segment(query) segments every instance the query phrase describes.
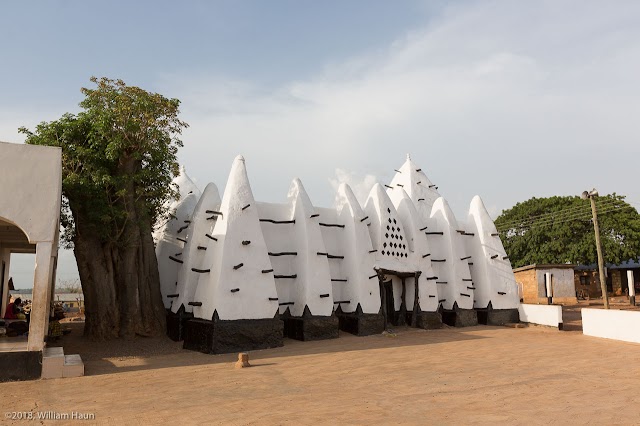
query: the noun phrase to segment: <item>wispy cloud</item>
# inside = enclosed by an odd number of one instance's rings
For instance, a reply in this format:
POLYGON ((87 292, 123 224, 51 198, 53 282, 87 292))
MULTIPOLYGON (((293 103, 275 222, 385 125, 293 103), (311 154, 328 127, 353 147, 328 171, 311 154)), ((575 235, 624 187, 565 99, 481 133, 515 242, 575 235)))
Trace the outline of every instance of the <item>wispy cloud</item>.
POLYGON ((356 198, 361 205, 364 206, 371 190, 378 181, 377 177, 371 174, 359 175, 354 172, 350 172, 342 169, 335 169, 335 176, 329 179, 329 181, 333 190, 336 195, 336 201, 338 201, 337 190, 342 183, 348 184, 352 190, 356 198))
POLYGON ((614 8, 599 2, 480 2, 451 7, 425 28, 415 30, 381 48, 318 72, 317 77, 274 87, 264 87, 219 76, 168 76, 159 84, 183 100, 185 117, 192 127, 186 132, 182 160, 201 181, 224 182, 230 161, 238 152, 246 155, 259 197, 272 199, 282 197, 291 178, 300 175, 311 194, 327 204, 334 197, 325 181, 335 167, 363 174, 370 173, 386 181, 408 151, 425 168, 458 213, 465 210, 474 193, 502 209, 530 196, 575 192, 583 186, 601 185, 604 191, 639 194, 634 185, 625 182, 625 170, 616 166, 600 168, 604 151, 640 153, 636 138, 640 127, 632 112, 640 110, 637 76, 640 69, 640 28, 635 24, 640 16, 640 3, 619 3, 614 8))
MULTIPOLYGON (((314 204, 331 206, 337 182, 350 182, 361 202, 374 178, 387 183, 408 152, 421 165, 462 221, 472 197, 480 193, 492 216, 520 201, 536 196, 575 194, 596 186, 601 193, 618 192, 640 201, 633 159, 639 156, 640 66, 640 2, 619 0, 613 5, 600 1, 551 1, 532 2, 492 1, 450 3, 421 27, 411 29, 399 38, 343 61, 328 63, 311 78, 296 77, 274 87, 230 76, 199 71, 162 75, 151 89, 182 100, 183 118, 192 125, 184 134, 185 147, 180 151, 180 159, 202 188, 211 180, 223 191, 232 160, 239 153, 244 154, 256 198, 263 201, 285 201, 291 178, 300 177, 314 204)), ((21 141, 16 127, 59 117, 63 112, 76 110, 76 105, 0 105, 0 140, 21 141)))

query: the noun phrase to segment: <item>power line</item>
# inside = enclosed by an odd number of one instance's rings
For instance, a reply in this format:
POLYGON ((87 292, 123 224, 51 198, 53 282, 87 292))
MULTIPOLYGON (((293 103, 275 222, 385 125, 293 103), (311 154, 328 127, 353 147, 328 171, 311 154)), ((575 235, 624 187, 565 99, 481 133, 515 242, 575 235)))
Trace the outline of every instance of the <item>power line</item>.
MULTIPOLYGON (((499 231, 503 232, 515 228, 522 230, 527 230, 537 226, 539 227, 557 224, 572 221, 592 220, 592 214, 590 210, 583 212, 576 212, 564 215, 557 218, 548 218, 543 220, 526 223, 517 224, 509 226, 500 226, 499 231)), ((629 205, 616 206, 614 205, 610 205, 598 211, 599 214, 604 214, 609 212, 631 208, 634 208, 629 205)))
MULTIPOLYGON (((576 213, 586 213, 590 212, 590 207, 588 204, 583 206, 576 206, 556 211, 534 216, 530 216, 522 220, 514 220, 500 224, 501 227, 510 227, 521 224, 532 223, 537 221, 550 219, 556 217, 562 217, 576 213)), ((597 205, 598 208, 607 208, 616 205, 616 200, 606 200, 597 205)))
MULTIPOLYGON (((502 228, 505 230, 512 228, 524 229, 528 229, 537 226, 544 226, 571 221, 578 220, 590 220, 592 217, 592 213, 590 211, 575 213, 567 215, 557 218, 552 218, 546 219, 542 221, 538 221, 524 225, 517 226, 513 226, 506 228, 502 228)), ((631 206, 610 206, 599 211, 601 214, 630 207, 631 206)))
MULTIPOLYGON (((583 214, 579 214, 572 216, 567 217, 560 220, 550 220, 543 222, 537 222, 533 223, 523 226, 514 226, 506 228, 502 228, 499 230, 503 232, 510 229, 527 230, 537 227, 551 226, 557 224, 573 221, 588 221, 592 220, 592 215, 588 212, 583 214)), ((614 207, 607 209, 600 210, 598 214, 603 214, 617 210, 621 210, 629 208, 633 208, 630 206, 622 206, 618 207, 614 207)))
MULTIPOLYGON (((592 220, 592 212, 587 212, 579 214, 571 217, 564 218, 561 220, 549 220, 541 225, 549 225, 557 223, 561 223, 570 221, 575 220, 592 220)), ((612 211, 626 209, 624 208, 629 208, 632 206, 612 206, 598 211, 598 214, 604 214, 612 211)), ((534 223, 533 226, 537 226, 537 223, 534 223)))
MULTIPOLYGON (((514 220, 504 223, 507 225, 513 223, 529 222, 534 221, 540 219, 544 219, 551 216, 560 215, 578 210, 586 210, 590 208, 588 204, 581 206, 576 206, 556 211, 528 217, 523 220, 514 220)), ((603 207, 608 206, 614 204, 616 200, 607 200, 598 204, 598 207, 603 207)))

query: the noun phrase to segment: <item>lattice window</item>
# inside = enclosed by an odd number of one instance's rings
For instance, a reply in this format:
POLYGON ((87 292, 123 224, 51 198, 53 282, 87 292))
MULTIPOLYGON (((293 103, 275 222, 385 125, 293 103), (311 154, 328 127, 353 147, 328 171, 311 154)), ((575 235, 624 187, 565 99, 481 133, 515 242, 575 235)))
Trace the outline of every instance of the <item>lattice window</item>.
POLYGON ((401 228, 399 220, 395 217, 393 217, 390 208, 387 209, 388 216, 385 223, 387 223, 385 233, 384 233, 382 254, 388 256, 402 258, 408 258, 406 243, 401 228))

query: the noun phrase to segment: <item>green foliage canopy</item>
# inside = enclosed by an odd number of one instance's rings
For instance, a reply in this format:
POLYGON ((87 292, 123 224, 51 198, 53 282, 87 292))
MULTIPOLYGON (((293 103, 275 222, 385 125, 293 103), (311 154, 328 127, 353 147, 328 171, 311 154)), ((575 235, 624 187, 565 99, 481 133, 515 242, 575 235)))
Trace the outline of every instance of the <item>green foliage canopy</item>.
MULTIPOLYGON (((495 222, 505 248, 514 268, 531 264, 556 263, 589 264, 598 262, 590 201, 576 196, 555 196, 546 198, 532 198, 502 212, 495 222)), ((614 193, 609 195, 597 197, 596 201, 603 253, 605 262, 617 264, 640 256, 640 215, 636 209, 624 201, 625 197, 614 193)))
POLYGON ((153 224, 164 212, 163 207, 168 199, 177 197, 177 191, 171 184, 172 178, 179 173, 177 151, 182 145, 179 136, 187 124, 178 119, 179 101, 132 86, 127 86, 123 81, 94 77, 90 80, 97 85, 94 89, 82 88, 85 99, 79 104, 84 110, 77 115, 66 114, 58 120, 39 124, 33 132, 23 127, 18 130, 26 135, 26 143, 61 147, 63 158, 63 201, 62 224, 64 228, 63 241, 71 245, 77 233, 75 222, 80 219, 106 242, 119 245, 127 242, 123 233, 134 209, 153 224), (132 199, 136 206, 129 205, 132 199))

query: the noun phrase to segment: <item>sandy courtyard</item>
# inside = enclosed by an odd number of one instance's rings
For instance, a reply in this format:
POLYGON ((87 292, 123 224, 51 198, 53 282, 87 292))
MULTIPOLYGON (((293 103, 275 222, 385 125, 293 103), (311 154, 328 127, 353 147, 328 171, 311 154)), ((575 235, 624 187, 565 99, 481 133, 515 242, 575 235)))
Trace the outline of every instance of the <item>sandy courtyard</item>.
POLYGON ((555 424, 560 423, 623 424, 640 423, 640 345, 587 337, 576 331, 560 331, 541 327, 517 328, 479 326, 463 329, 447 329, 432 331, 402 329, 394 336, 357 337, 342 333, 339 339, 316 342, 285 341, 284 348, 251 352, 251 368, 234 370, 235 355, 210 356, 182 350, 181 345, 164 339, 138 339, 131 345, 94 344, 89 348, 77 337, 65 342, 65 353, 80 352, 85 360, 87 377, 0 384, 2 411, 40 411, 94 413, 96 424, 158 424, 166 422, 185 424, 466 424, 470 423, 555 424))

